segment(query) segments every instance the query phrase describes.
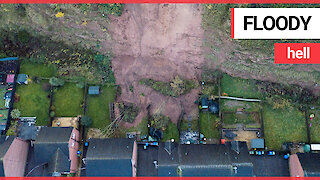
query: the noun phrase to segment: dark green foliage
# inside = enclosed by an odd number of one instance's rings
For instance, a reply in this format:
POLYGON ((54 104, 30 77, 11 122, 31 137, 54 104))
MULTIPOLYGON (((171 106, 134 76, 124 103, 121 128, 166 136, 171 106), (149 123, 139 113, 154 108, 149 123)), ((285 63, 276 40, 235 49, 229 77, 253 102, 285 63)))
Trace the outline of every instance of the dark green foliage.
POLYGON ((151 121, 151 126, 157 129, 165 129, 170 121, 170 118, 161 114, 154 114, 153 116, 152 114, 151 121))
POLYGON ((46 82, 45 81, 42 85, 42 89, 47 92, 48 91, 49 91, 51 87, 50 83, 46 82))
POLYGON ((31 78, 32 82, 36 83, 40 83, 41 82, 41 78, 40 78, 37 76, 32 76, 31 78))
POLYGON ((118 3, 113 3, 109 4, 98 4, 98 9, 100 13, 104 16, 108 15, 108 14, 117 16, 121 16, 124 6, 124 4, 118 3))
POLYGON ((28 43, 30 39, 30 35, 27 31, 23 30, 21 31, 19 31, 17 35, 18 41, 22 43, 28 43))
POLYGON ((49 83, 53 86, 60 87, 58 86, 63 86, 65 82, 63 79, 55 78, 57 77, 53 77, 49 79, 49 83))
POLYGON ((118 103, 118 107, 120 111, 122 118, 123 121, 131 123, 134 122, 135 119, 139 112, 138 106, 137 108, 134 104, 128 103, 118 103))
POLYGON ((81 119, 81 125, 88 127, 92 124, 92 119, 91 118, 87 116, 83 116, 81 119))
POLYGON ((102 76, 103 82, 111 83, 115 83, 115 78, 112 70, 111 61, 111 55, 105 55, 98 53, 94 56, 94 57, 95 62, 97 63, 99 71, 98 71, 102 76))
POLYGON ((80 88, 84 88, 85 84, 83 81, 79 81, 76 85, 76 87, 80 88))
POLYGON ((55 117, 56 114, 55 111, 51 111, 49 115, 50 115, 51 118, 55 117))
POLYGON ((258 88, 261 92, 266 94, 269 96, 278 95, 291 100, 292 102, 300 104, 300 106, 306 105, 318 99, 318 97, 314 96, 311 91, 300 86, 296 85, 287 85, 276 83, 265 81, 257 81, 256 83, 258 88))
POLYGON ((197 82, 190 80, 183 80, 179 78, 177 78, 178 76, 169 82, 156 81, 151 79, 144 79, 140 80, 140 84, 143 84, 149 86, 155 90, 159 92, 164 95, 168 96, 177 97, 181 95, 185 94, 189 92, 193 89, 198 87, 198 86, 197 82))

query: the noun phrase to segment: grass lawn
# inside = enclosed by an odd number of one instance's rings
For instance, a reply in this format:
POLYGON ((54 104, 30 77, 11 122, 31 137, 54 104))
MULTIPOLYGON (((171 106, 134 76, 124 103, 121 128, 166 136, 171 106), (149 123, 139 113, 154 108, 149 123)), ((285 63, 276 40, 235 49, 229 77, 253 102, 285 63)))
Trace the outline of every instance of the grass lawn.
POLYGON ((35 63, 23 62, 20 65, 20 74, 26 74, 30 76, 28 77, 34 76, 43 77, 47 78, 52 77, 56 75, 56 67, 53 65, 39 64, 35 63))
POLYGON ((244 111, 251 112, 259 112, 261 108, 261 106, 259 102, 252 102, 238 101, 234 100, 220 99, 220 110, 223 111, 235 111, 240 108, 244 108, 244 111))
MULTIPOLYGON (((189 121, 187 119, 183 119, 181 123, 181 128, 180 126, 181 131, 187 131, 189 127, 189 121)), ((196 119, 192 119, 191 122, 191 130, 196 131, 198 131, 198 120, 196 119)))
POLYGON ((243 114, 229 113, 224 113, 222 116, 224 125, 225 124, 250 124, 259 123, 259 118, 260 118, 258 114, 249 114, 241 113, 243 114))
POLYGON ((162 141, 165 141, 173 139, 176 141, 174 142, 179 142, 179 134, 178 130, 177 125, 173 123, 170 121, 168 124, 168 125, 165 131, 163 132, 163 136, 162 141))
POLYGON ((139 123, 137 127, 133 127, 126 130, 128 132, 138 131, 141 132, 141 136, 147 135, 148 133, 148 121, 147 117, 144 117, 140 123, 139 123))
POLYGON ((207 138, 220 138, 220 133, 217 127, 217 122, 220 122, 219 117, 217 117, 217 116, 207 112, 200 112, 199 117, 200 115, 200 132, 207 138))
POLYGON ((264 131, 265 135, 266 145, 269 149, 281 149, 282 144, 285 142, 307 142, 307 131, 305 121, 304 113, 300 111, 294 107, 290 107, 283 109, 278 109, 274 110, 271 105, 265 104, 264 107, 264 131))
POLYGON ((232 77, 226 74, 224 74, 221 80, 221 93, 227 93, 228 96, 240 97, 245 98, 261 98, 262 96, 260 92, 258 90, 255 84, 254 80, 243 79, 235 77, 232 77))
POLYGON ((27 85, 17 85, 16 94, 17 94, 21 97, 20 98, 19 102, 14 103, 14 108, 19 109, 21 113, 21 116, 37 117, 36 125, 44 126, 48 125, 48 111, 50 103, 50 99, 48 98, 49 92, 46 92, 42 90, 42 85, 43 81, 39 84, 34 83, 30 83, 27 85))
POLYGON ((114 101, 115 97, 116 91, 115 87, 110 87, 105 86, 101 87, 101 94, 99 95, 88 95, 87 104, 87 115, 92 119, 92 123, 91 127, 94 128, 103 128, 110 124, 109 105, 109 103, 114 101))
POLYGON ((1 100, 0 104, 0 108, 5 108, 5 103, 4 96, 7 91, 6 88, 7 90, 6 86, 0 86, 0 96, 1 100))
POLYGON ((57 117, 75 117, 75 116, 83 114, 83 110, 81 106, 84 100, 84 89, 78 88, 75 83, 65 83, 65 85, 56 89, 54 95, 54 105, 56 109, 55 111, 57 117))
POLYGON ((309 120, 312 124, 310 128, 311 143, 320 143, 320 133, 319 135, 320 127, 320 107, 318 106, 316 106, 315 109, 311 110, 311 109, 308 110, 309 114, 307 115, 310 116, 312 114, 314 114, 314 117, 312 121, 311 122, 309 118, 309 120))

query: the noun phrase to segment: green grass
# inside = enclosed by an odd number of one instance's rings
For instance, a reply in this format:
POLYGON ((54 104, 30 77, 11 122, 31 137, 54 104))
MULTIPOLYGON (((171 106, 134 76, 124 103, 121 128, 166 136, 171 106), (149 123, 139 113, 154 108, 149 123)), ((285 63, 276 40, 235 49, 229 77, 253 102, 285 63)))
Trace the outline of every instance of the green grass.
POLYGON ((20 74, 26 74, 30 76, 35 76, 47 78, 52 77, 56 75, 56 68, 54 65, 38 64, 36 63, 22 62, 20 66, 20 74))
POLYGON ((260 111, 261 107, 260 103, 258 102, 252 102, 238 101, 234 100, 220 99, 220 110, 223 111, 235 111, 240 108, 244 108, 244 111, 249 112, 256 112, 260 111))
MULTIPOLYGON (((189 121, 187 119, 183 119, 181 123, 181 128, 180 126, 181 131, 187 131, 189 127, 189 125, 188 127, 189 121)), ((196 131, 198 131, 198 120, 194 119, 192 119, 191 122, 191 130, 196 131)))
POLYGON ((110 120, 109 103, 114 102, 115 98, 116 91, 114 87, 101 86, 101 94, 99 95, 88 95, 87 104, 87 115, 92 119, 92 123, 91 127, 94 128, 103 128, 110 124, 110 120))
POLYGON ((22 117, 33 116, 37 117, 36 125, 43 126, 49 125, 48 124, 48 111, 50 103, 50 99, 48 98, 49 92, 46 92, 42 90, 42 85, 43 81, 39 84, 34 83, 30 83, 27 85, 17 85, 16 94, 17 94, 21 97, 20 98, 19 102, 14 103, 14 108, 19 109, 22 117))
POLYGON ((200 112, 199 117, 200 115, 200 132, 207 138, 220 138, 220 133, 217 126, 217 122, 219 122, 219 117, 217 117, 217 116, 207 112, 200 112))
POLYGON ((5 94, 7 91, 5 86, 1 86, 0 89, 0 97, 1 99, 0 108, 5 108, 5 100, 3 99, 5 94))
POLYGON ((317 108, 316 106, 314 110, 309 109, 309 113, 308 116, 311 116, 309 115, 314 114, 315 116, 311 122, 309 118, 309 120, 312 124, 311 128, 310 126, 310 131, 311 143, 320 143, 320 133, 319 135, 320 127, 320 107, 318 106, 317 108))
POLYGON ((265 104, 264 107, 264 130, 266 145, 269 149, 273 149, 277 150, 281 149, 282 144, 286 142, 307 142, 307 133, 305 121, 304 113, 300 111, 295 107, 291 107, 283 109, 278 109, 274 110, 271 105, 265 104))
POLYGON ((0 110, 0 114, 1 114, 4 116, 0 118, 0 123, 3 124, 1 123, 6 124, 8 116, 8 110, 6 109, 2 110, 0 110))
POLYGON ((137 131, 141 132, 141 136, 149 134, 148 133, 148 121, 147 117, 144 117, 140 123, 139 123, 137 127, 133 127, 128 129, 127 132, 136 131, 137 131))
POLYGON ((177 125, 173 123, 170 121, 168 124, 167 128, 166 129, 163 133, 163 136, 162 141, 165 141, 173 139, 177 142, 179 141, 179 134, 178 130, 177 125))
POLYGON ((232 77, 226 74, 224 74, 221 80, 221 93, 227 93, 228 96, 240 97, 245 98, 261 98, 262 96, 260 92, 258 90, 255 84, 254 80, 243 79, 235 77, 232 77))
POLYGON ((259 116, 258 116, 255 114, 242 114, 230 113, 226 113, 224 114, 223 115, 223 123, 226 124, 250 124, 259 123, 259 116))
POLYGON ((82 102, 83 104, 84 96, 84 89, 78 88, 75 83, 65 83, 65 85, 55 90, 54 97, 54 105, 56 109, 56 116, 59 117, 75 117, 75 116, 83 114, 83 110, 81 107, 82 102))

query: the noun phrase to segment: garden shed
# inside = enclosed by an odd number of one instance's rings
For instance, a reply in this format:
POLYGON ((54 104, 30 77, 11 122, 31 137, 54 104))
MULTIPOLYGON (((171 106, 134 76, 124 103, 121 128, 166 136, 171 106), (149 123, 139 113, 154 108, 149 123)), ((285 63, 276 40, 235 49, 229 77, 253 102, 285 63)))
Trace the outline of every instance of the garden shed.
POLYGON ((100 94, 100 86, 89 86, 88 93, 90 95, 96 95, 100 94))
POLYGON ((264 139, 256 138, 258 139, 251 139, 251 148, 254 149, 264 149, 265 148, 264 139))
POLYGON ((28 84, 28 75, 24 74, 18 74, 17 81, 17 83, 22 84, 28 84))

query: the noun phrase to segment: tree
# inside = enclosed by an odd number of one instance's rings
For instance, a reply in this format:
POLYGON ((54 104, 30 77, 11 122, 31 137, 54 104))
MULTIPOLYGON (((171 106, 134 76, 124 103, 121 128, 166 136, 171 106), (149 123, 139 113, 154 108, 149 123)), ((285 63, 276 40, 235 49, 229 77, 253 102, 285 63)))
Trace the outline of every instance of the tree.
POLYGON ((83 116, 81 119, 81 125, 88 127, 92 124, 92 119, 91 118, 87 116, 83 116))
POLYGON ((10 112, 12 113, 10 114, 13 119, 18 119, 20 117, 21 113, 18 109, 14 109, 10 112))
POLYGON ((76 85, 76 87, 80 88, 80 89, 84 88, 85 84, 83 81, 79 81, 76 85))
POLYGON ((49 83, 53 86, 59 87, 57 86, 63 86, 65 82, 63 79, 55 78, 57 77, 53 77, 49 79, 49 83))
POLYGON ((43 91, 47 91, 46 92, 50 90, 51 86, 48 82, 46 82, 42 84, 42 87, 43 91))
POLYGON ((178 76, 176 76, 172 81, 170 84, 171 87, 175 96, 178 96, 184 93, 185 89, 185 85, 182 79, 178 76))

